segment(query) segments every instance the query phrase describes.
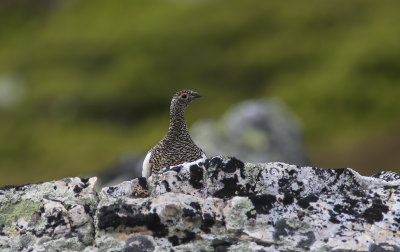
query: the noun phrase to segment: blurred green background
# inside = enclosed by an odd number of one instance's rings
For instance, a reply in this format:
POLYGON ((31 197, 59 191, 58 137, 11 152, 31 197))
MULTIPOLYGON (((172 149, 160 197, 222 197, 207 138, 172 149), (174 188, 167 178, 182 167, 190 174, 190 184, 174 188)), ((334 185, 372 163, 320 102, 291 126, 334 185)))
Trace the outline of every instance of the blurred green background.
POLYGON ((186 117, 189 125, 202 118, 221 116, 231 105, 246 99, 265 97, 277 97, 285 101, 303 123, 307 150, 312 165, 327 168, 351 167, 367 176, 382 170, 400 171, 400 28, 399 1, 342 0, 336 1, 237 1, 203 0, 138 1, 16 0, 2 0, 0 7, 0 185, 29 183, 79 175, 96 174, 105 170, 124 153, 132 151, 144 153, 164 136, 168 126, 168 113, 171 96, 179 89, 188 88, 200 92, 204 97, 192 105, 186 117))

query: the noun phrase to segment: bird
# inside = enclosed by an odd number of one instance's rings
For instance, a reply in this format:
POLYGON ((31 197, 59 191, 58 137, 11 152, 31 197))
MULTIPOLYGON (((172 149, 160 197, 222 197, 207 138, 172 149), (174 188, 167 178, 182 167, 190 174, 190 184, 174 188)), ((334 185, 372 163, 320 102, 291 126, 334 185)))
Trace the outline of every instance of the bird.
POLYGON ((186 89, 178 92, 173 96, 170 107, 170 121, 168 131, 162 140, 156 145, 149 150, 143 162, 142 171, 142 177, 149 178, 152 174, 156 174, 164 167, 178 165, 187 162, 201 161, 207 158, 204 152, 194 143, 189 134, 184 115, 189 105, 196 99, 202 97, 199 93, 186 89))

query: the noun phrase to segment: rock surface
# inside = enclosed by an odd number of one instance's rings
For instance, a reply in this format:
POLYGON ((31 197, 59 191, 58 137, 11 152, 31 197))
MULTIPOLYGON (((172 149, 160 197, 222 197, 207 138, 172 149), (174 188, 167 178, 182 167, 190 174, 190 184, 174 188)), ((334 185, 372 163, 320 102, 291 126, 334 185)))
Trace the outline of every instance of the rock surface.
POLYGON ((165 168, 160 174, 151 176, 148 181, 141 177, 115 186, 102 188, 99 198, 94 190, 96 179, 69 178, 58 181, 15 187, 0 188, 0 251, 7 251, 112 251, 400 251, 400 175, 392 172, 382 172, 372 177, 365 177, 350 169, 329 170, 311 167, 301 167, 278 162, 262 164, 243 163, 235 158, 214 157, 203 163, 194 163, 165 168))
POLYGON ((95 190, 96 178, 85 179, 77 178, 66 178, 58 181, 18 186, 7 186, 0 189, 0 251, 63 251, 67 250, 80 251, 94 244, 95 233, 94 220, 95 213, 99 199, 95 190))

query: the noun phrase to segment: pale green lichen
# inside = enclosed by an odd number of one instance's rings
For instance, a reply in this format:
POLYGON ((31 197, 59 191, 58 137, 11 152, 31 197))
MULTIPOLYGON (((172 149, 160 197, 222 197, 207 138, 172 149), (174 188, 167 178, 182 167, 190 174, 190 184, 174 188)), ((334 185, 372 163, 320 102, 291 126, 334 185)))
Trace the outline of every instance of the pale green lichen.
POLYGON ((353 183, 353 181, 351 177, 349 175, 348 180, 349 183, 353 183))
POLYGON ((314 211, 310 210, 306 210, 303 212, 307 215, 313 215, 314 213, 314 211))
POLYGON ((242 228, 244 224, 248 219, 247 215, 246 214, 247 212, 254 209, 254 207, 250 200, 246 197, 234 197, 230 202, 224 210, 225 220, 228 226, 233 229, 238 229, 242 228))
POLYGON ((385 192, 388 196, 388 200, 392 200, 392 196, 394 192, 395 194, 396 190, 397 189, 391 188, 387 189, 386 188, 385 192))
POLYGON ((34 202, 29 200, 24 200, 17 203, 13 203, 2 205, 0 208, 0 225, 7 227, 7 226, 11 226, 13 222, 17 221, 19 218, 23 218, 27 221, 29 221, 34 213, 36 212, 40 212, 41 203, 34 202))

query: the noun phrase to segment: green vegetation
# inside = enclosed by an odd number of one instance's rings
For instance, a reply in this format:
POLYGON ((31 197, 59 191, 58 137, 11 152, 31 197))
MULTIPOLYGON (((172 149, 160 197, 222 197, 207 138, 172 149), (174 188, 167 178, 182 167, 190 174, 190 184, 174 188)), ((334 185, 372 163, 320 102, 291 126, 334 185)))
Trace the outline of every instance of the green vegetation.
POLYGON ((264 97, 281 97, 303 121, 312 164, 327 167, 354 167, 366 174, 378 171, 371 168, 400 171, 398 124, 400 126, 400 60, 399 1, 376 2, 371 0, 288 2, 198 0, 194 1, 61 1, 42 1, 34 4, 29 1, 4 1, 0 7, 0 173, 0 185, 25 183, 86 174, 96 174, 117 160, 121 154, 133 150, 143 153, 160 139, 167 129, 169 100, 173 93, 182 88, 191 88, 203 94, 204 98, 193 104, 188 115, 189 125, 199 118, 220 116, 229 106, 244 99, 264 97))

